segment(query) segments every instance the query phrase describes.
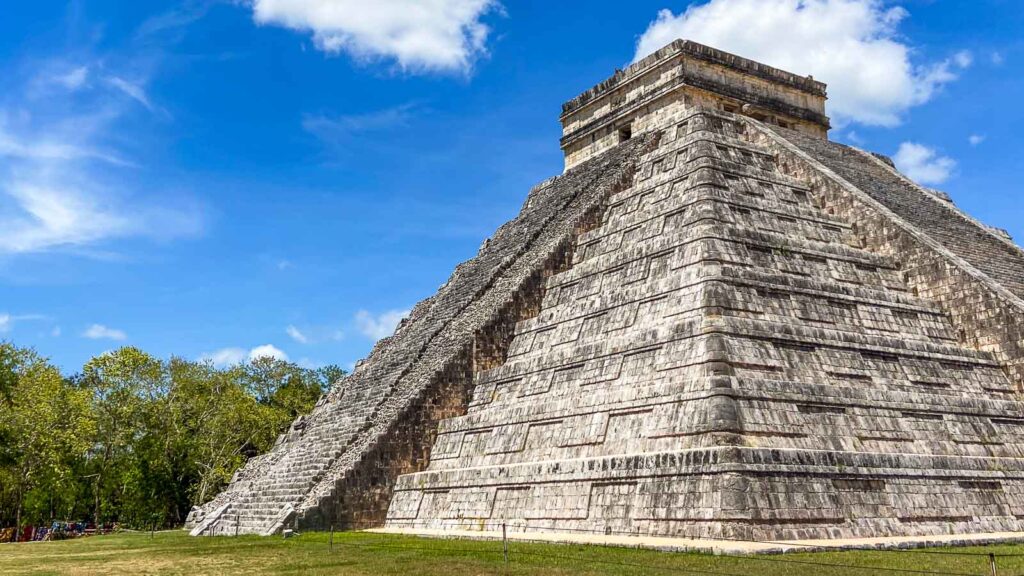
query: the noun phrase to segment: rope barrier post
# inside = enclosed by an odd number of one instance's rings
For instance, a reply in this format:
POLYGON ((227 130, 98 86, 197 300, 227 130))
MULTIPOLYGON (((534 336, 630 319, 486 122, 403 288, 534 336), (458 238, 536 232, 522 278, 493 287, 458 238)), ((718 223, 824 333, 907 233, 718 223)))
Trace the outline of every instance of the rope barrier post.
POLYGON ((236 538, 239 534, 240 528, 240 513, 236 513, 235 534, 236 538))
POLYGON ((332 522, 330 529, 330 536, 329 540, 330 544, 330 552, 333 553, 334 528, 334 526, 332 522))
POLYGON ((991 572, 991 576, 997 576, 997 569, 996 558, 994 553, 989 553, 990 566, 991 572))
POLYGON ((506 525, 504 522, 502 525, 502 530, 503 548, 504 562, 507 569, 509 561, 508 554, 508 545, 507 538, 506 525))

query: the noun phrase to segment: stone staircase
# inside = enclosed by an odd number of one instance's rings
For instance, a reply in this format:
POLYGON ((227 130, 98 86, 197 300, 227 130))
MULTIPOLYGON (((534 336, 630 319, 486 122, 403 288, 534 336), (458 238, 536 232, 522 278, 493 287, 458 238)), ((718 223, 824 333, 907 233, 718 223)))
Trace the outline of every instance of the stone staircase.
POLYGON ((630 178, 636 157, 653 142, 653 137, 638 138, 535 188, 517 218, 499 229, 482 247, 477 257, 458 266, 449 281, 434 296, 418 304, 392 337, 382 340, 349 377, 338 383, 308 416, 298 419, 268 454, 251 460, 236 476, 228 488, 209 503, 192 511, 188 523, 195 535, 237 532, 267 534, 292 526, 302 529, 382 524, 396 475, 426 467, 438 419, 464 412, 473 366, 485 367, 501 357, 506 347, 502 334, 540 298, 544 273, 559 265, 579 226, 611 191, 630 178))
POLYGON ((868 153, 843 145, 779 129, 779 133, 839 175, 959 256, 1018 296, 1024 298, 1024 251, 955 207, 952 203, 923 189, 900 175, 882 160, 868 153))

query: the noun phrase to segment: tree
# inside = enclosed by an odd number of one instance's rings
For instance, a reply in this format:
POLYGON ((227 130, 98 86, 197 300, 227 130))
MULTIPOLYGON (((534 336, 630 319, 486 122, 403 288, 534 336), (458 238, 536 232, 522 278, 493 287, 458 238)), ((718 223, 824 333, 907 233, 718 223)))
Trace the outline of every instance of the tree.
POLYGON ((314 372, 315 377, 320 381, 321 386, 324 391, 330 390, 330 388, 342 380, 349 373, 339 366, 333 364, 317 368, 314 372))
POLYGON ((325 386, 322 377, 331 377, 331 371, 325 372, 323 376, 317 371, 302 368, 292 363, 269 357, 259 357, 237 367, 240 382, 258 402, 273 409, 274 427, 279 428, 295 419, 299 415, 308 412, 324 392, 325 386))
POLYGON ((82 378, 85 388, 91 393, 96 422, 96 432, 90 456, 89 476, 93 479, 94 521, 98 525, 108 516, 114 516, 120 502, 129 496, 126 492, 136 475, 138 462, 137 444, 147 433, 145 415, 148 405, 163 396, 167 388, 165 370, 162 362, 137 348, 124 347, 117 350, 99 355, 85 365, 82 378), (104 502, 109 507, 106 515, 102 509, 104 502))
POLYGON ((221 489, 248 458, 268 450, 296 417, 309 412, 325 390, 346 373, 335 365, 312 370, 268 357, 229 368, 174 357, 164 361, 131 346, 96 356, 85 365, 80 375, 64 378, 57 369, 31 351, 0 342, 0 524, 34 522, 49 518, 92 516, 97 523, 116 521, 129 526, 181 525, 192 505, 205 503, 221 489))
MULTIPOLYGON (((0 409, 9 409, 13 407, 12 398, 19 379, 15 370, 21 360, 22 352, 10 343, 0 341, 0 409)), ((9 450, 3 449, 11 443, 11 432, 0 425, 0 472, 11 463, 9 450)))
POLYGON ((24 353, 11 344, 6 342, 0 342, 0 406, 10 406, 12 401, 12 395, 17 383, 17 379, 16 368, 20 361, 24 353))
POLYGON ((77 479, 74 474, 76 461, 88 449, 95 427, 88 394, 68 384, 56 368, 30 350, 15 349, 16 360, 11 368, 16 377, 7 409, 0 411, 0 429, 7 440, 2 446, 4 466, 4 489, 10 491, 6 498, 14 504, 14 524, 20 528, 25 511, 29 513, 31 520, 41 520, 47 507, 52 517, 55 507, 72 504, 77 479))
POLYGON ((269 407, 260 403, 242 383, 239 369, 217 370, 207 364, 197 364, 180 360, 172 362, 173 379, 175 386, 175 401, 169 409, 184 434, 188 435, 188 459, 195 477, 189 485, 189 505, 201 504, 213 497, 218 489, 228 482, 233 474, 252 454, 269 449, 280 430, 277 424, 278 419, 269 407))

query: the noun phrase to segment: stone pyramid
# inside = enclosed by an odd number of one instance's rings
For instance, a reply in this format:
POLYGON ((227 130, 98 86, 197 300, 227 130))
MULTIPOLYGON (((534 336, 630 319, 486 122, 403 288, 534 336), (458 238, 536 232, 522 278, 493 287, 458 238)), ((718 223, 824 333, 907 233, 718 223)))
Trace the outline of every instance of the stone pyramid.
POLYGON ((563 105, 565 173, 534 188, 517 218, 505 225, 428 300, 304 418, 298 419, 270 453, 250 461, 224 493, 189 517, 194 534, 272 533, 285 527, 316 528, 381 525, 408 530, 492 530, 579 531, 760 540, 1023 531, 1024 508, 1024 252, 1004 234, 965 215, 940 192, 921 188, 898 173, 887 158, 827 141, 824 84, 688 41, 677 41, 563 105))

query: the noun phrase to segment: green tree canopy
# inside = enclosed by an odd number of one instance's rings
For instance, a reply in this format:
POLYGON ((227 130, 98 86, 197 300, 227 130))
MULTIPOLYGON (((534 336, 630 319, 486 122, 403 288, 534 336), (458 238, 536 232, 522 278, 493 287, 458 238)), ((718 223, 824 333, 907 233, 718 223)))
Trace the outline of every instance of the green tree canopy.
POLYGON ((226 368, 180 358, 158 359, 135 347, 125 347, 99 355, 85 364, 80 375, 64 378, 56 368, 30 350, 0 342, 0 526, 22 522, 40 523, 55 519, 88 519, 140 527, 181 525, 192 505, 204 503, 217 493, 248 458, 267 451, 295 418, 308 412, 327 388, 346 374, 335 365, 311 370, 269 357, 226 368))

